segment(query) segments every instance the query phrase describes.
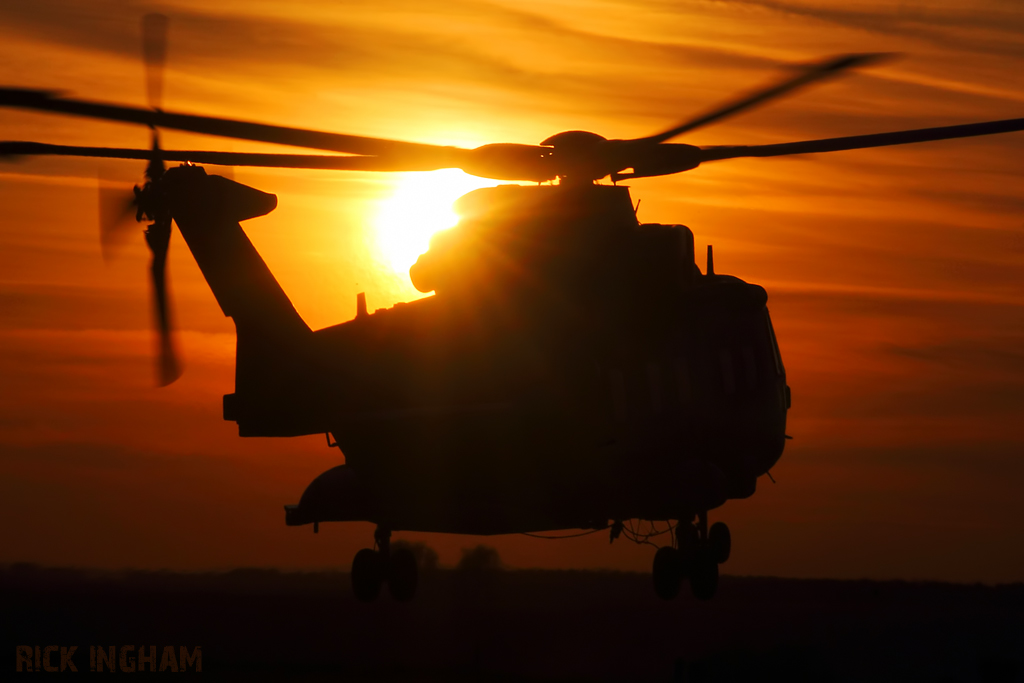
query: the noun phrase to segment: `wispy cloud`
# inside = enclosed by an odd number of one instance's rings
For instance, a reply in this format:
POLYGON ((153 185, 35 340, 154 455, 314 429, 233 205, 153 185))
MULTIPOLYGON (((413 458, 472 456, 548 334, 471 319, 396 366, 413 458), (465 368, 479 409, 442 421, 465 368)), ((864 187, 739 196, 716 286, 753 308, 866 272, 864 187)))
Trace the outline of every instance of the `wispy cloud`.
POLYGON ((1024 57, 1024 48, 1020 39, 1024 36, 1024 14, 1016 3, 991 0, 975 3, 949 2, 845 3, 841 6, 814 2, 790 2, 771 0, 713 0, 725 4, 763 8, 782 15, 814 19, 841 26, 855 28, 878 34, 919 39, 940 48, 1011 57, 1024 57))

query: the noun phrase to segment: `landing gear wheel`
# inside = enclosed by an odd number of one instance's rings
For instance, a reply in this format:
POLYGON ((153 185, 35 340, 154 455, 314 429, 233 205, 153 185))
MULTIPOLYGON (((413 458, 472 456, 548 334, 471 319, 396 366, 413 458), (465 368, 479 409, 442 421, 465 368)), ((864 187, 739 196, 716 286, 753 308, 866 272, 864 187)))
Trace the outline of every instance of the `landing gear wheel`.
POLYGON ((376 599, 379 594, 384 577, 383 562, 380 554, 370 549, 362 549, 356 554, 352 564, 351 573, 352 588, 355 596, 360 602, 370 602, 376 599))
POLYGON ((413 599, 416 591, 418 580, 418 571, 416 559, 413 553, 408 548, 399 548, 392 553, 388 565, 388 587, 392 597, 401 602, 407 602, 413 599))
POLYGON ((730 531, 726 524, 722 522, 717 522, 710 527, 708 538, 709 544, 716 562, 720 564, 726 562, 729 558, 731 550, 731 536, 730 531))
POLYGON ((719 575, 718 570, 718 564, 711 548, 706 544, 702 544, 695 554, 690 577, 691 590, 695 598, 699 600, 710 600, 714 595, 717 589, 719 575))
POLYGON ((653 561, 652 577, 655 591, 658 596, 664 600, 671 600, 679 593, 682 577, 682 569, 679 552, 673 547, 667 546, 658 549, 653 561))

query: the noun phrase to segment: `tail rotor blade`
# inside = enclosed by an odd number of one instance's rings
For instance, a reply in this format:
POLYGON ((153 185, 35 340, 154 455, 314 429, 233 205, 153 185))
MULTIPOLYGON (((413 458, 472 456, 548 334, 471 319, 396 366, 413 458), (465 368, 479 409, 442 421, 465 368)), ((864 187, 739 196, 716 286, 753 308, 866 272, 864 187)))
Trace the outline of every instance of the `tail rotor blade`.
MULTIPOLYGON (((157 270, 154 266, 153 272, 154 294, 155 294, 159 341, 158 365, 157 369, 159 386, 166 386, 177 380, 182 373, 175 349, 166 284, 166 278, 164 274, 157 275, 157 270)), ((161 273, 166 272, 161 269, 161 273)))
POLYGON ((167 16, 154 13, 145 15, 142 20, 143 56, 146 72, 146 80, 148 104, 151 108, 159 110, 162 104, 163 76, 167 50, 167 36, 169 21, 167 16))
MULTIPOLYGON (((162 102, 163 80, 167 49, 167 36, 169 21, 165 15, 154 13, 144 16, 142 21, 143 51, 146 73, 147 98, 150 107, 156 111, 160 111, 162 102)), ((163 160, 159 155, 160 150, 159 137, 156 129, 151 123, 151 148, 154 153, 147 168, 146 175, 149 180, 156 180, 163 174, 165 167, 163 160)))
POLYGON ((130 191, 106 185, 101 181, 99 188, 99 222, 101 247, 104 259, 109 261, 117 248, 125 241, 135 224, 136 209, 135 202, 135 194, 130 191))
POLYGON ((166 261, 170 235, 171 222, 169 218, 162 218, 150 225, 146 232, 146 240, 152 252, 151 274, 154 294, 155 315, 159 344, 157 375, 159 386, 165 386, 175 381, 181 374, 181 370, 174 347, 166 273, 166 261))
POLYGON ((151 156, 145 173, 148 180, 152 181, 156 181, 162 176, 166 169, 159 140, 159 134, 155 128, 151 130, 151 148, 152 156, 151 156))

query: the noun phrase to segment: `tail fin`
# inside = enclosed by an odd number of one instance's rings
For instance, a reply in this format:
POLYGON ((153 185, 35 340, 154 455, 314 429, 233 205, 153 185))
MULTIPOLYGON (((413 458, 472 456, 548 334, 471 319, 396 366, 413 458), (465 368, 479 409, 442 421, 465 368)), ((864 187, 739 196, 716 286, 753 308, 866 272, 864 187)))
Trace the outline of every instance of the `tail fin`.
POLYGON ((175 221, 224 313, 235 321, 237 335, 236 384, 234 397, 225 397, 225 418, 238 421, 242 435, 290 435, 323 431, 317 428, 310 432, 299 401, 309 369, 303 349, 313 335, 240 226, 239 221, 267 214, 276 207, 276 197, 219 176, 209 175, 200 167, 182 166, 167 171, 162 183, 175 221))

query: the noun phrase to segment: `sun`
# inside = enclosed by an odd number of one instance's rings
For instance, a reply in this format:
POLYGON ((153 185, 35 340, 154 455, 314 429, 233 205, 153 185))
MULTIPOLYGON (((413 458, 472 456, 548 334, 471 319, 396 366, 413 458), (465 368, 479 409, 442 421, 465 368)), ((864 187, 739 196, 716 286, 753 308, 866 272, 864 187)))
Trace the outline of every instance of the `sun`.
POLYGON ((400 276, 407 277, 409 269, 429 246, 430 236, 439 231, 454 226, 459 219, 452 209, 453 202, 464 194, 478 188, 493 186, 495 181, 471 176, 457 169, 401 174, 391 195, 380 203, 374 222, 377 244, 384 261, 400 276))

